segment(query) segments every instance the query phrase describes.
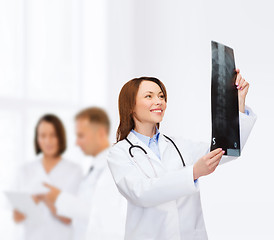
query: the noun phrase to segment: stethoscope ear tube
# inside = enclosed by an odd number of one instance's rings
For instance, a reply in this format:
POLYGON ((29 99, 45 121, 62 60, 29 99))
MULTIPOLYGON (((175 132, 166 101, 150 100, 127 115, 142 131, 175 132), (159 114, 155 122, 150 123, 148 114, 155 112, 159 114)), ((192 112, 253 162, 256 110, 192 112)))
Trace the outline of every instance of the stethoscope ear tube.
POLYGON ((129 138, 125 138, 127 142, 131 145, 129 149, 129 153, 132 158, 134 157, 132 153, 132 148, 136 147, 141 149, 145 154, 147 154, 146 150, 142 148, 142 147, 137 145, 133 145, 128 139, 129 138))
POLYGON ((178 148, 172 139, 166 136, 166 135, 162 135, 166 138, 173 144, 177 151, 180 157, 184 167, 186 166, 182 156, 178 148))
POLYGON ((131 157, 132 157, 134 162, 136 163, 139 168, 147 178, 151 178, 150 177, 143 169, 138 162, 138 161, 135 160, 133 155, 132 152, 132 148, 136 147, 137 148, 141 149, 145 154, 148 158, 148 160, 154 172, 155 177, 158 177, 157 173, 150 159, 147 155, 147 154, 146 150, 142 148, 143 147, 137 145, 133 145, 127 138, 125 138, 127 142, 131 145, 129 149, 129 153, 131 157))
POLYGON ((140 146, 136 145, 132 145, 129 149, 129 153, 132 158, 134 157, 131 150, 133 149, 131 148, 137 147, 135 148, 140 148, 146 155, 147 153, 145 149, 144 149, 140 146))

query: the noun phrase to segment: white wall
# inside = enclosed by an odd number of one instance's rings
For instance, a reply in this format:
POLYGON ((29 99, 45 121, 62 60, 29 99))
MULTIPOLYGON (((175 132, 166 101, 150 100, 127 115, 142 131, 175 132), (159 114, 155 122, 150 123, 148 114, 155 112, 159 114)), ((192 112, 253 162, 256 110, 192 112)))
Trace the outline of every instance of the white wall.
POLYGON ((109 0, 108 17, 108 95, 110 99, 108 107, 116 130, 118 125, 118 116, 117 103, 119 91, 124 83, 134 77, 147 76, 155 76, 161 79, 167 87, 168 93, 168 109, 164 120, 161 126, 162 131, 171 136, 177 134, 178 128, 181 135, 185 137, 209 142, 211 136, 210 101, 211 63, 210 40, 221 42, 233 48, 237 66, 250 85, 247 102, 258 116, 257 122, 239 160, 220 167, 210 176, 200 179, 203 209, 208 232, 209 239, 274 239, 274 234, 272 230, 274 209, 273 180, 274 159, 271 153, 274 130, 273 124, 274 116, 272 105, 274 101, 273 87, 274 87, 272 71, 274 64, 273 6, 272 2, 264 0, 257 2, 242 0, 223 1, 211 0, 206 1, 156 0, 145 0, 127 1, 119 0, 114 2, 109 0))
POLYGON ((83 166, 87 159, 75 145, 74 122, 74 117, 77 112, 84 107, 94 105, 106 108, 107 99, 106 92, 106 63, 105 59, 106 43, 106 1, 72 0, 0 0, 0 146, 0 239, 8 240, 13 239, 15 231, 10 211, 7 207, 3 192, 4 189, 8 189, 15 169, 18 166, 35 159, 33 143, 35 125, 40 117, 46 113, 53 113, 60 117, 64 124, 67 132, 68 149, 65 153, 65 157, 83 166))
MULTIPOLYGON (((211 132, 210 119, 210 95, 211 63, 210 40, 215 40, 231 46, 235 51, 236 64, 241 69, 243 76, 251 83, 247 101, 259 118, 240 159, 232 163, 219 167, 215 173, 200 180, 202 196, 202 201, 209 239, 274 239, 274 234, 272 230, 274 209, 273 183, 272 174, 274 165, 271 153, 274 115, 271 107, 274 101, 272 68, 274 63, 273 4, 269 1, 254 2, 245 0, 218 1, 146 0, 110 0, 106 1, 74 0, 0 0, 0 145, 0 188, 6 184, 4 175, 10 167, 27 161, 34 156, 32 142, 34 125, 41 114, 49 111, 59 113, 66 125, 69 135, 69 156, 80 156, 74 146, 73 117, 76 111, 88 105, 99 105, 107 108, 113 122, 111 140, 115 141, 115 133, 118 123, 118 94, 123 84, 130 79, 141 76, 156 76, 164 82, 168 91, 168 109, 160 130, 171 136, 177 134, 178 130, 182 136, 198 140, 209 141, 211 132)), ((6 215, 0 212, 0 239, 11 239, 12 226, 7 224, 6 215)))

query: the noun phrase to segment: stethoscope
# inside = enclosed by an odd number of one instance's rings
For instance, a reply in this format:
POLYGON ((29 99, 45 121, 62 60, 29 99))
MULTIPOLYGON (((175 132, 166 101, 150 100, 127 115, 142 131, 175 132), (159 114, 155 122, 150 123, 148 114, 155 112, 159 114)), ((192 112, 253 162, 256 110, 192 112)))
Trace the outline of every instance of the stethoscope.
MULTIPOLYGON (((138 145, 133 145, 131 141, 127 138, 125 138, 127 142, 131 145, 129 148, 129 154, 132 158, 139 168, 143 173, 146 177, 151 178, 143 169, 138 162, 139 161, 136 161, 133 154, 132 153, 132 149, 134 148, 138 148, 142 150, 145 154, 146 155, 149 162, 154 173, 155 177, 158 177, 157 173, 150 159, 147 154, 146 150, 140 146, 138 145)), ((165 135, 162 135, 166 138, 171 142, 177 151, 181 159, 182 163, 184 167, 186 166, 183 158, 178 148, 172 139, 170 138, 165 135)))

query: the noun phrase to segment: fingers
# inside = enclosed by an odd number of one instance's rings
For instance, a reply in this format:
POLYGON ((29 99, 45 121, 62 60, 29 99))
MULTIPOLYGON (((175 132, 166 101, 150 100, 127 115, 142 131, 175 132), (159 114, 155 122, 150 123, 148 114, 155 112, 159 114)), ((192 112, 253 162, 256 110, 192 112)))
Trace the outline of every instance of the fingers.
POLYGON ((242 90, 250 85, 249 84, 244 78, 243 78, 239 72, 240 72, 239 69, 236 69, 237 75, 236 79, 235 84, 236 85, 238 90, 242 90))
POLYGON ((243 78, 242 77, 239 81, 239 83, 237 87, 238 90, 242 90, 249 87, 249 83, 243 78))
POLYGON ((37 205, 41 200, 42 202, 45 198, 45 195, 41 194, 37 195, 32 195, 33 202, 34 201, 37 205))
POLYGON ((235 83, 237 87, 238 85, 239 87, 239 85, 241 81, 242 77, 240 73, 238 73, 236 79, 235 83))
POLYGON ((209 160, 208 164, 211 165, 212 165, 216 162, 220 161, 221 159, 221 158, 225 152, 226 151, 222 151, 220 152, 212 158, 209 160))
POLYGON ((245 81, 244 77, 243 79, 241 75, 238 81, 237 89, 240 89, 241 90, 246 81, 245 81))
POLYGON ((59 189, 54 186, 47 183, 43 183, 44 186, 50 189, 51 190, 47 193, 51 192, 58 191, 61 191, 59 189))
POLYGON ((47 183, 43 183, 44 186, 50 189, 54 187, 53 186, 47 183))
POLYGON ((220 148, 219 148, 212 151, 201 158, 194 164, 193 171, 193 175, 194 179, 198 179, 199 177, 207 175, 211 173, 215 170, 219 163, 225 151, 224 151, 220 148))
POLYGON ((14 220, 16 223, 20 223, 21 222, 25 219, 25 215, 22 213, 16 210, 14 210, 13 215, 14 220))
POLYGON ((219 158, 218 161, 214 162, 211 166, 212 170, 214 171, 216 169, 220 162, 221 158, 219 158))
POLYGON ((210 153, 214 154, 216 154, 207 160, 207 164, 206 164, 210 172, 213 172, 215 170, 219 163, 222 157, 225 152, 224 150, 223 152, 223 150, 219 148, 220 149, 216 149, 210 153))
POLYGON ((244 81, 244 80, 240 74, 237 75, 236 83, 237 89, 241 89, 240 88, 242 85, 244 81))
POLYGON ((210 152, 205 156, 207 157, 212 158, 219 153, 222 152, 222 148, 218 148, 210 152))
POLYGON ((247 89, 245 88, 249 88, 249 83, 248 82, 244 80, 239 89, 242 90, 247 89))
POLYGON ((14 210, 14 214, 21 215, 22 215, 24 214, 19 211, 15 209, 14 210))

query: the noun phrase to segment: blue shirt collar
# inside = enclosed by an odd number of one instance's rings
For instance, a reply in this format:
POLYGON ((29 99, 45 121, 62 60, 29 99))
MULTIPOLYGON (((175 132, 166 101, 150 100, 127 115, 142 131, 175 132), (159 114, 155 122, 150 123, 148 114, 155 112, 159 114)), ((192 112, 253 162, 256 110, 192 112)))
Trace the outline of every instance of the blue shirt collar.
POLYGON ((137 132, 132 129, 131 132, 135 134, 140 140, 148 146, 149 146, 149 145, 151 141, 156 141, 154 142, 158 143, 160 133, 157 127, 156 126, 156 131, 155 135, 151 138, 147 136, 141 134, 137 132))

